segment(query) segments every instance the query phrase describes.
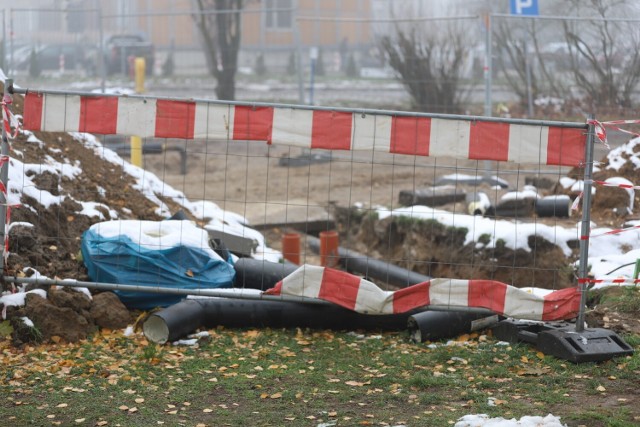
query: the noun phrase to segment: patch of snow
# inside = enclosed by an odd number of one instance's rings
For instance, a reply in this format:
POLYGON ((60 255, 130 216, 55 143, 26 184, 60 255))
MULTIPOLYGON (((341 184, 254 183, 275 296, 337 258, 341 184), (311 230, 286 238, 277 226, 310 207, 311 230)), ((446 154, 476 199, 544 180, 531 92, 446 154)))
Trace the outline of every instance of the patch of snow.
POLYGON ((434 220, 444 225, 459 228, 465 228, 467 232, 465 243, 478 242, 481 236, 490 236, 490 240, 486 247, 491 248, 495 247, 498 240, 502 240, 506 246, 512 249, 521 249, 531 252, 528 242, 528 237, 532 235, 539 236, 561 248, 567 257, 573 252, 567 242, 579 239, 578 228, 568 229, 557 226, 555 227, 537 223, 526 223, 519 221, 500 220, 493 218, 459 214, 424 206, 412 206, 397 209, 390 211, 386 209, 378 209, 378 215, 381 220, 389 216, 402 216, 414 219, 434 220))
POLYGON ((559 417, 550 414, 544 417, 538 416, 524 416, 517 420, 515 418, 507 419, 500 417, 491 418, 485 414, 480 414, 476 415, 466 415, 459 419, 453 427, 566 427, 566 424, 562 424, 559 417))
POLYGON ((198 339, 196 338, 192 338, 194 339, 183 339, 172 342, 172 345, 177 346, 181 345, 188 346, 194 346, 198 343, 198 339))
POLYGON ((640 153, 636 153, 634 149, 640 142, 640 138, 634 138, 629 142, 609 151, 607 155, 608 163, 607 169, 612 169, 618 171, 622 166, 628 162, 634 165, 635 169, 640 168, 640 153))
POLYGON ((501 201, 517 200, 530 199, 535 199, 540 198, 538 194, 537 189, 532 190, 530 189, 526 189, 522 191, 512 191, 505 194, 501 197, 501 201))
POLYGON ((220 256, 209 246, 209 236, 207 232, 190 221, 186 220, 156 221, 122 220, 115 220, 97 223, 90 227, 91 230, 106 238, 125 236, 138 245, 154 250, 159 250, 179 246, 186 246, 201 249, 212 258, 221 260, 220 256))
POLYGON ((572 187, 576 182, 576 180, 568 177, 563 177, 561 178, 560 178, 559 182, 562 186, 564 189, 572 187))
POLYGON ((97 217, 102 220, 106 220, 117 219, 118 215, 117 211, 111 209, 106 205, 102 203, 92 202, 82 202, 76 200, 76 202, 82 205, 82 210, 78 213, 89 217, 97 217), (96 208, 101 208, 109 212, 109 216, 107 219, 102 211, 96 208))
POLYGON ((7 233, 11 233, 9 232, 15 227, 25 227, 29 228, 34 227, 34 225, 28 222, 18 221, 17 222, 13 222, 8 225, 7 229, 7 233))
POLYGON ((25 316, 24 316, 20 318, 25 325, 30 328, 36 327, 35 326, 32 320, 25 316))
MULTIPOLYGON (((25 305, 25 299, 28 294, 35 294, 40 296, 46 299, 48 295, 44 289, 35 289, 28 292, 22 292, 11 294, 4 295, 0 297, 0 304, 5 308, 10 306, 21 307, 25 305)), ((5 319, 7 318, 3 309, 3 314, 2 318, 5 319)))

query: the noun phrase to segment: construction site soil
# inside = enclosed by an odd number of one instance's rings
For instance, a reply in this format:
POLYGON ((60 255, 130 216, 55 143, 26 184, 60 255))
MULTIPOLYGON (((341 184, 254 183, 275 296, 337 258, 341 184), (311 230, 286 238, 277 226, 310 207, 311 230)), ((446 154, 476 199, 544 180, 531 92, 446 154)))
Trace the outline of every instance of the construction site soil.
MULTIPOLYGON (((212 200, 225 209, 249 216, 254 206, 264 210, 264 201, 277 200, 327 207, 340 233, 342 244, 372 257, 388 260, 410 269, 435 277, 494 279, 518 286, 536 286, 556 289, 574 285, 575 279, 573 265, 577 258, 578 242, 574 246, 574 254, 568 259, 556 245, 537 237, 529 239, 530 251, 512 250, 506 247, 479 249, 475 243, 465 244, 463 231, 429 222, 407 222, 389 219, 379 220, 365 209, 354 209, 353 204, 364 202, 365 207, 391 203, 397 208, 398 191, 432 185, 436 179, 432 160, 427 159, 424 164, 371 157, 368 162, 354 157, 336 157, 333 161, 296 168, 278 166, 282 157, 296 157, 300 152, 260 144, 226 143, 183 142, 187 148, 187 174, 181 174, 179 153, 166 151, 158 155, 144 156, 145 168, 192 200, 212 200)), ((45 168, 29 177, 39 189, 48 191, 55 196, 65 196, 61 203, 45 206, 39 200, 24 196, 19 207, 11 209, 11 222, 34 225, 12 227, 9 236, 10 255, 5 266, 5 276, 30 276, 34 270, 47 277, 89 280, 79 254, 82 233, 101 219, 81 214, 81 205, 73 200, 98 202, 117 212, 118 219, 161 220, 156 205, 135 188, 135 179, 124 172, 122 166, 104 160, 91 149, 66 133, 35 133, 42 144, 27 141, 27 136, 20 134, 12 144, 11 157, 30 164, 44 164, 46 159, 78 166, 84 172, 71 180, 52 173, 45 168)), ((612 188, 608 191, 597 192, 593 201, 592 220, 599 225, 621 227, 630 217, 619 213, 624 210, 614 208, 628 205, 628 195, 624 190, 612 188)), ((640 333, 640 313, 620 313, 603 305, 607 299, 597 296, 591 302, 591 323, 622 331, 640 333)), ((617 172, 602 167, 595 177, 623 176, 635 183, 640 182, 640 170, 626 166, 617 172)), ((279 250, 281 234, 288 228, 281 226, 262 230, 269 246, 279 250)), ((439 171, 450 172, 450 166, 483 174, 482 166, 475 163, 438 163, 439 171)), ((580 219, 576 216, 570 218, 530 219, 570 227, 580 219)), ((317 256, 307 247, 303 254, 303 262, 317 263, 317 256)), ((438 207, 466 213, 464 202, 438 207)), ((22 98, 14 95, 13 112, 22 113, 22 98)), ((523 183, 525 173, 514 173, 513 189, 523 183)), ((157 194, 174 211, 181 210, 174 201, 157 194)), ((567 193, 558 184, 546 193, 567 193)), ((581 178, 582 171, 566 171, 566 175, 581 178)), ((110 218, 109 210, 98 207, 106 218, 110 218)), ((10 290, 10 283, 3 283, 4 290, 10 290)))

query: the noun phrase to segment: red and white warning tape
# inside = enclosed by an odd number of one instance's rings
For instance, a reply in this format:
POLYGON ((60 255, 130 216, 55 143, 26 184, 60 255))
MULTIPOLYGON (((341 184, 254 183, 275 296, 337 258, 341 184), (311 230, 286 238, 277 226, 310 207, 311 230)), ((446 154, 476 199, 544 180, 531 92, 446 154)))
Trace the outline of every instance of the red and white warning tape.
MULTIPOLYGON (((613 183, 604 181, 596 180, 591 180, 590 183, 604 186, 609 187, 615 187, 619 188, 626 189, 640 190, 640 186, 631 184, 627 184, 613 183)), ((579 194, 573 202, 571 206, 571 210, 573 211, 577 210, 580 202, 585 192, 580 192, 579 194)))
POLYGON ((616 187, 625 189, 629 189, 640 190, 640 186, 629 184, 619 184, 603 181, 597 180, 593 180, 592 183, 595 184, 610 187, 616 187))
POLYGON ((619 285, 623 284, 636 285, 640 284, 640 279, 634 279, 621 277, 619 278, 603 278, 599 279, 595 278, 582 278, 578 279, 578 283, 597 284, 602 284, 619 285))
POLYGON ((594 119, 586 121, 590 125, 594 125, 596 137, 601 142, 609 149, 610 149, 607 138, 606 129, 607 128, 613 129, 636 137, 640 137, 640 133, 633 132, 628 130, 624 129, 616 125, 633 124, 640 124, 640 120, 618 120, 602 122, 594 119))
POLYGON ((14 114, 9 110, 8 105, 11 105, 13 101, 11 97, 7 94, 5 94, 1 102, 2 108, 3 125, 5 129, 8 138, 13 140, 17 136, 21 128, 20 122, 14 114))

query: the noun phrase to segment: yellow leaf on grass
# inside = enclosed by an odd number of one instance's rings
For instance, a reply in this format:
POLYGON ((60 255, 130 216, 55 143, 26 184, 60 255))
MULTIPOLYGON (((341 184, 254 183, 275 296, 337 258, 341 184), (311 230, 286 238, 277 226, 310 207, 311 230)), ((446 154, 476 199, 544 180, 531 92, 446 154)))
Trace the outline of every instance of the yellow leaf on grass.
POLYGON ((601 385, 597 387, 596 390, 600 392, 602 392, 606 391, 606 388, 603 386, 601 385))
POLYGON ((59 404, 55 407, 60 408, 64 408, 68 406, 68 404, 66 403, 63 403, 59 404))
POLYGON ((204 413, 209 413, 213 412, 213 409, 208 408, 206 408, 204 409, 203 410, 204 413))
POLYGON ((272 399, 277 399, 282 397, 282 394, 280 392, 276 392, 278 393, 275 393, 269 396, 272 399))
POLYGON ((143 398, 137 398, 136 397, 135 402, 139 404, 144 402, 146 400, 143 398))

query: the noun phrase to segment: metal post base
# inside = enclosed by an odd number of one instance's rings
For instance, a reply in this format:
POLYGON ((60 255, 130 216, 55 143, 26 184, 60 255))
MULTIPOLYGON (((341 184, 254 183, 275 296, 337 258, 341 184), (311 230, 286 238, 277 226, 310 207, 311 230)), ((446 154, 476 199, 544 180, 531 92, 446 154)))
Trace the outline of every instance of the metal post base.
POLYGON ((576 332, 574 324, 563 322, 536 323, 509 319, 500 322, 492 329, 494 335, 499 339, 513 343, 526 342, 535 345, 538 350, 545 354, 576 363, 605 361, 616 357, 630 355, 634 352, 633 348, 614 332, 601 328, 586 329, 580 332, 576 332))

